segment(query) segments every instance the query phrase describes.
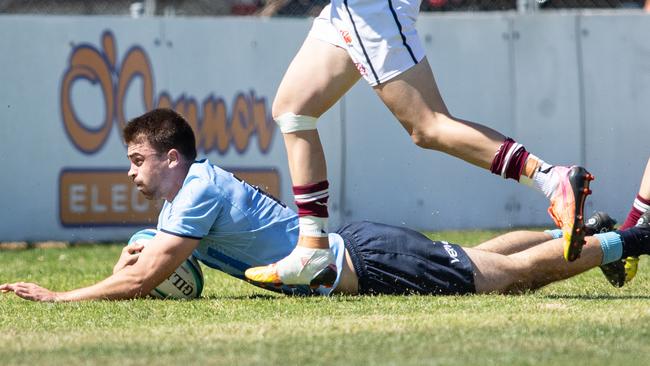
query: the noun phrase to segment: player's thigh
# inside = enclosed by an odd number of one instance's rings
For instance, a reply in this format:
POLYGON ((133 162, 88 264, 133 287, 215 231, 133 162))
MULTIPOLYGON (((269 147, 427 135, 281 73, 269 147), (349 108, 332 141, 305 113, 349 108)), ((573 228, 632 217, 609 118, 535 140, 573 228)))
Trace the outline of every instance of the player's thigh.
POLYGON ((476 293, 499 293, 504 292, 511 288, 519 282, 524 280, 520 264, 507 256, 495 253, 480 250, 472 248, 464 248, 474 267, 474 277, 476 293))
POLYGON ((436 112, 446 116, 449 114, 438 88, 432 71, 426 57, 419 62, 419 63, 395 77, 386 82, 373 87, 377 94, 384 103, 391 111, 408 132, 421 125, 430 123, 432 118, 436 118, 436 112))
POLYGON ((346 51, 339 47, 311 36, 308 36, 288 68, 278 89, 273 105, 273 113, 276 117, 282 114, 290 112, 295 114, 319 117, 341 98, 359 79, 360 75, 346 51))

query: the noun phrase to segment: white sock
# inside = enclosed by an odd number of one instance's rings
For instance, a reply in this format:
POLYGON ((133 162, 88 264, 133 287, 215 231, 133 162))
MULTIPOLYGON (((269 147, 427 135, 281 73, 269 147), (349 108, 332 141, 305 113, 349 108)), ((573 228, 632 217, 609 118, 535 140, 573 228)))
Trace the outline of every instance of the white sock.
POLYGON ((552 195, 559 183, 559 179, 558 174, 554 174, 554 167, 541 160, 540 159, 540 164, 533 174, 532 181, 532 186, 536 189, 542 192, 546 197, 550 199, 552 195))
POLYGON ((533 154, 529 154, 528 158, 525 164, 529 164, 529 161, 533 160, 537 161, 537 167, 533 173, 533 178, 529 177, 524 173, 522 173, 519 179, 519 182, 525 185, 534 186, 535 182, 533 179, 539 170, 545 171, 552 166, 548 164, 533 154))
POLYGON ((324 237, 328 236, 328 217, 317 217, 307 215, 309 216, 305 216, 299 217, 299 236, 324 237))

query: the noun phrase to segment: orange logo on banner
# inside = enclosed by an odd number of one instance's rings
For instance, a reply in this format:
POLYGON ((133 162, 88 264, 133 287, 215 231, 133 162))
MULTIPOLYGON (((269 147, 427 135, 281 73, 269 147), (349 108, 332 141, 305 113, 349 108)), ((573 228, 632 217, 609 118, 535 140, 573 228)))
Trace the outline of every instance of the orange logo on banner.
MULTIPOLYGON (((269 151, 275 130, 275 124, 268 112, 265 98, 256 96, 254 91, 237 94, 229 109, 222 98, 209 94, 199 107, 195 99, 182 95, 175 100, 165 90, 155 97, 153 72, 146 51, 138 46, 131 47, 119 63, 114 34, 106 30, 101 37, 101 49, 89 44, 79 45, 73 49, 61 83, 60 104, 65 131, 76 148, 86 154, 93 154, 99 151, 109 138, 113 125, 117 124, 121 130, 127 122, 124 111, 126 97, 134 81, 139 78, 142 82, 141 93, 145 111, 160 107, 172 108, 185 117, 192 127, 197 138, 197 151, 206 153, 213 152, 225 154, 231 146, 241 155, 250 147, 252 138, 256 136, 258 148, 264 155, 269 151), (99 127, 88 128, 75 112, 72 90, 75 83, 81 79, 100 87, 103 96, 104 119, 99 127)), ((59 206, 61 223, 65 226, 84 226, 99 225, 112 226, 135 225, 155 225, 160 208, 160 202, 147 201, 139 192, 128 177, 127 170, 99 169, 63 169, 59 181, 59 206)), ((249 183, 257 186, 274 196, 278 197, 280 192, 280 174, 273 168, 262 169, 239 169, 231 171, 249 183)))
POLYGON ((132 47, 118 65, 115 39, 111 32, 105 31, 102 36, 102 46, 101 50, 87 44, 76 46, 72 53, 61 84, 61 109, 65 130, 76 148, 88 154, 96 153, 108 139, 114 120, 119 124, 121 130, 127 122, 124 112, 125 98, 133 81, 139 77, 142 81, 142 96, 145 110, 151 110, 154 106, 172 108, 184 116, 192 126, 197 137, 197 149, 206 153, 214 151, 224 155, 232 144, 239 154, 246 151, 253 136, 257 137, 258 147, 262 153, 267 153, 270 147, 275 129, 275 124, 267 110, 265 98, 257 97, 254 91, 247 93, 239 93, 235 98, 229 114, 227 106, 223 99, 211 95, 205 98, 201 106, 192 98, 182 96, 173 101, 167 92, 161 92, 155 102, 153 89, 154 78, 149 59, 145 51, 139 46, 132 47), (86 80, 101 87, 105 114, 101 127, 89 129, 75 113, 72 97, 72 86, 79 80, 86 80))

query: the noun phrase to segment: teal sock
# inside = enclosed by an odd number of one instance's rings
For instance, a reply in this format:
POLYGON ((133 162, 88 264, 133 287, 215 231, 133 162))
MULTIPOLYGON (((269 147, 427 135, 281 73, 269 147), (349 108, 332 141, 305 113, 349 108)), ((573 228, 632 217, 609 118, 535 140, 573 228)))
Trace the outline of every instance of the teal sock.
POLYGON ((597 234, 593 235, 599 240, 603 254, 602 263, 600 264, 605 264, 613 262, 621 259, 623 252, 623 243, 621 237, 618 233, 614 232, 607 232, 609 233, 597 234))
POLYGON ((563 233, 561 229, 554 229, 552 230, 545 230, 544 232, 552 236, 553 239, 563 238, 563 233))

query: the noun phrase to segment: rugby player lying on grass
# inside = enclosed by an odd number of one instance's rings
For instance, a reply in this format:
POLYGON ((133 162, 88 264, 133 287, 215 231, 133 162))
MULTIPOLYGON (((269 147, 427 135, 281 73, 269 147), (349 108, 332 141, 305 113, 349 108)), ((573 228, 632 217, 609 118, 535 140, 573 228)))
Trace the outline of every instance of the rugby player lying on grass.
MULTIPOLYGON (((129 122, 123 131, 131 166, 128 173, 141 193, 149 199, 165 199, 157 226, 159 232, 145 248, 138 244, 125 247, 110 277, 92 286, 65 292, 54 292, 32 283, 0 284, 0 291, 12 292, 25 299, 39 301, 74 301, 100 299, 127 299, 145 296, 172 273, 190 254, 194 254, 203 264, 242 279, 247 268, 274 262, 287 256, 294 248, 298 234, 298 215, 284 205, 263 192, 204 160, 196 161, 195 139, 191 128, 183 118, 171 110, 154 110, 129 122)), ((563 238, 553 239, 553 232, 513 232, 488 241, 474 248, 465 248, 442 241, 431 241, 417 231, 375 223, 363 222, 347 225, 329 236, 329 242, 335 254, 338 269, 332 288, 305 285, 293 287, 257 284, 263 287, 294 294, 424 294, 515 293, 538 288, 552 282, 567 278, 602 264, 619 260, 626 257, 650 253, 650 225, 646 224, 624 230, 589 236, 580 258, 570 263, 563 259, 563 238)))

